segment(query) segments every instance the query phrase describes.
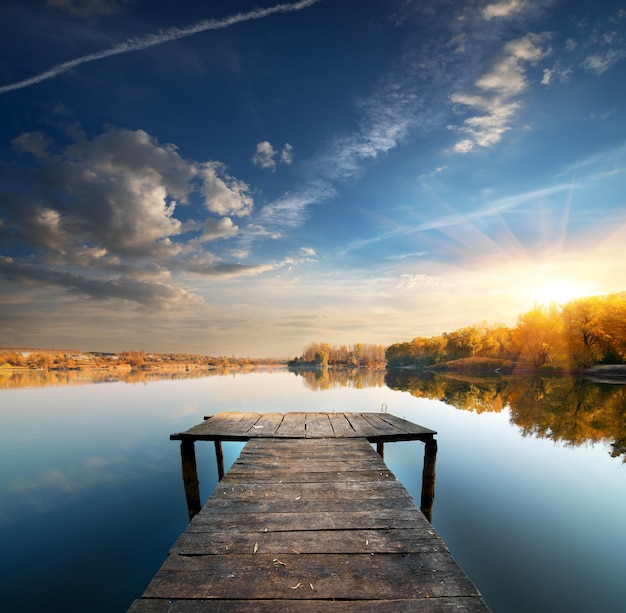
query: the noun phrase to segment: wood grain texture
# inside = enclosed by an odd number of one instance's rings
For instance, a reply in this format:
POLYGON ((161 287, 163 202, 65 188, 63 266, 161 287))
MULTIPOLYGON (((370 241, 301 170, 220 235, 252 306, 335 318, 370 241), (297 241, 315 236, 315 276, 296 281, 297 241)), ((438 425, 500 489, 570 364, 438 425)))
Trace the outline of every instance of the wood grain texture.
POLYGON ((293 413, 279 420, 277 416, 239 419, 233 414, 225 414, 220 423, 241 432, 246 428, 266 431, 264 436, 252 436, 233 465, 172 548, 166 561, 138 600, 129 609, 134 613, 179 613, 209 611, 244 612, 295 611, 299 613, 335 611, 451 612, 472 613, 489 611, 476 588, 452 558, 448 548, 367 440, 375 432, 397 436, 401 424, 389 422, 389 415, 341 414, 317 414, 293 413), (341 432, 351 433, 346 439, 341 432))
POLYGON ((222 412, 183 432, 170 435, 171 440, 230 440, 245 441, 255 438, 286 438, 307 439, 330 438, 340 439, 347 438, 366 438, 372 442, 411 440, 429 441, 436 432, 386 413, 362 413, 348 412, 326 413, 318 412, 258 413, 222 412))

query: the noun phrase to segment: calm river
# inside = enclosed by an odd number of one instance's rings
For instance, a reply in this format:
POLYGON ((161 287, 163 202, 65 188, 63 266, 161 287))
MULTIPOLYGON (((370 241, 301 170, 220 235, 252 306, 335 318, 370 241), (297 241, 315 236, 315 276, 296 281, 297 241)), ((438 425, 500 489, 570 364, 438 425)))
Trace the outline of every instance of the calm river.
MULTIPOLYGON (((355 374, 331 373, 325 376, 278 370, 160 380, 139 374, 125 381, 77 379, 75 373, 57 378, 41 373, 32 376, 0 374, 0 608, 7 613, 42 610, 121 613, 141 594, 187 522, 178 443, 169 441, 170 433, 181 431, 220 411, 386 411, 437 431, 439 444, 433 524, 494 613, 625 611, 626 603, 626 463, 626 386, 590 383, 572 379, 471 381, 414 378, 381 372, 355 374)), ((386 444, 384 460, 419 503, 423 446, 420 442, 386 444)), ((206 499, 218 479, 212 443, 196 444, 202 499, 206 499)), ((225 463, 229 466, 241 450, 241 443, 224 443, 225 463)))

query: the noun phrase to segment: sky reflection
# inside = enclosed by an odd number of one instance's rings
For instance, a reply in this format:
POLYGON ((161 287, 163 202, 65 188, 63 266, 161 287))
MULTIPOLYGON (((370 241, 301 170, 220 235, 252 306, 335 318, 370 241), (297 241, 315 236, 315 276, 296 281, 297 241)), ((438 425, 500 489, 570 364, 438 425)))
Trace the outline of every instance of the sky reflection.
MULTIPOLYGON (((385 403, 389 412, 437 431, 438 449, 433 523, 460 564, 478 586, 494 613, 546 613, 565 608, 571 613, 618 610, 626 599, 621 573, 626 566, 624 510, 626 506, 626 465, 610 455, 610 446, 603 442, 575 446, 522 433, 506 407, 499 412, 460 410, 441 401, 382 386, 360 388, 336 383, 316 388, 302 376, 284 371, 131 385, 118 383, 0 391, 0 536, 6 553, 0 567, 8 587, 3 601, 9 609, 37 610, 47 606, 69 611, 121 612, 141 593, 187 522, 178 444, 169 440, 170 433, 186 430, 207 415, 229 410, 254 411, 379 411, 385 403)), ((415 499, 420 500, 423 444, 411 442, 385 444, 385 461, 415 499)), ((217 481, 214 447, 209 443, 197 443, 196 448, 201 497, 204 501, 217 481)), ((238 456, 242 443, 223 444, 226 467, 238 456)))

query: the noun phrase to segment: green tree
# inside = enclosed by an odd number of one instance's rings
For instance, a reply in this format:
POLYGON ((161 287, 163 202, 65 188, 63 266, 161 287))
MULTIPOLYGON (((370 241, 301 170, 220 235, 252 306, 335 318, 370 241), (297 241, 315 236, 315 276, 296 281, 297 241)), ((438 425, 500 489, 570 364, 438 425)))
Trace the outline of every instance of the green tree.
POLYGON ((315 353, 314 360, 317 365, 322 368, 327 368, 329 363, 329 357, 327 351, 319 350, 315 353))

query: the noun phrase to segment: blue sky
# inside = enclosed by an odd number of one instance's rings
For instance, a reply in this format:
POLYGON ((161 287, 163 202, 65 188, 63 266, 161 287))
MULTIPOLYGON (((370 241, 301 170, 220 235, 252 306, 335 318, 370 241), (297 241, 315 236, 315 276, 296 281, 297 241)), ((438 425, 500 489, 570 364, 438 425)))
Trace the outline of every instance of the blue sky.
POLYGON ((268 0, 215 2, 144 0, 5 0, 0 8, 0 174, 0 346, 74 347, 86 350, 190 351, 213 355, 293 357, 312 341, 390 343, 452 330, 481 321, 511 324, 534 304, 626 290, 624 251, 626 236, 626 9, 617 1, 487 0, 442 2, 310 0, 274 4, 268 0))

